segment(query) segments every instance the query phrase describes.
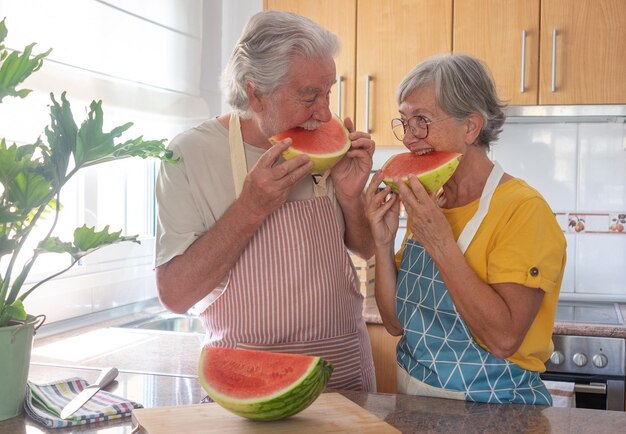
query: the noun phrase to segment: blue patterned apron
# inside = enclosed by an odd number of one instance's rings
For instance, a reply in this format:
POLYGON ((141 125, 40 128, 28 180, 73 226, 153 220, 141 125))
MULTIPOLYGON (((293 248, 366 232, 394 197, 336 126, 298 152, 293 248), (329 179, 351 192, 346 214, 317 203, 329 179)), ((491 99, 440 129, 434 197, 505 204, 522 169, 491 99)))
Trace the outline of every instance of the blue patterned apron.
MULTIPOLYGON (((397 315, 404 328, 404 334, 397 347, 397 360, 400 368, 405 370, 410 376, 408 381, 416 380, 429 386, 446 391, 462 392, 466 400, 480 402, 552 405, 551 395, 541 380, 538 372, 528 371, 509 361, 498 358, 485 350, 474 341, 467 326, 458 313, 433 260, 420 243, 408 238, 402 260, 397 282, 396 309, 397 315)), ((496 163, 481 197, 476 214, 465 227, 458 241, 459 246, 464 253, 488 210, 490 200, 503 173, 501 167, 496 163)), ((399 381, 406 376, 398 375, 399 381)))

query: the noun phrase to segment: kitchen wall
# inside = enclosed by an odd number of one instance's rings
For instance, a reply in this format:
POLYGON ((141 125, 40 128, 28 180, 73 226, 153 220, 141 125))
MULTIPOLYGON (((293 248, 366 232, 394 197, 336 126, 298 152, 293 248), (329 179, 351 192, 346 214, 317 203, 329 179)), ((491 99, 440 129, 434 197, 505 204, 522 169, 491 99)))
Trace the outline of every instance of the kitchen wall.
MULTIPOLYGON (((507 122, 498 142, 493 146, 491 156, 500 162, 506 171, 525 180, 545 197, 555 213, 567 239, 568 247, 568 261, 560 299, 613 300, 626 301, 626 229, 617 220, 626 218, 626 126, 622 119, 615 122, 586 122, 582 119, 565 123, 534 122, 530 119, 520 124, 517 118, 514 122, 507 122)), ((380 167, 391 154, 405 151, 403 147, 386 148, 378 147, 375 154, 375 168, 380 167)), ((396 245, 402 240, 399 235, 396 245)))
MULTIPOLYGON (((228 109, 221 94, 219 79, 221 72, 246 21, 263 7, 263 0, 149 0, 0 0, 0 19, 5 17, 10 34, 5 42, 7 48, 20 50, 29 43, 37 42, 35 53, 53 49, 41 69, 24 84, 34 91, 24 100, 6 99, 0 107, 0 135, 19 144, 32 143, 48 122, 49 92, 57 94, 66 91, 77 119, 81 119, 81 109, 94 100, 102 100, 106 129, 130 121, 135 123, 131 131, 146 138, 164 138, 169 141, 178 133, 228 109)), ((153 238, 147 235, 140 246, 128 243, 104 249, 89 256, 66 274, 53 280, 27 298, 26 305, 29 312, 44 312, 48 324, 127 305, 156 297, 153 267, 153 238)), ((97 215, 110 213, 105 200, 100 200, 100 209, 89 204, 96 196, 87 192, 86 199, 72 204, 67 199, 86 193, 84 187, 99 176, 88 177, 76 186, 68 186, 64 191, 65 214, 74 212, 81 224, 97 225, 97 215)), ((37 261, 55 271, 67 265, 67 258, 56 257, 37 261)), ((100 176, 99 194, 104 195, 112 184, 119 183, 119 179, 111 180, 110 173, 100 176)), ((31 273, 33 283, 52 272, 31 273)), ((58 223, 59 231, 72 230, 76 225, 58 223)), ((153 185, 154 174, 141 182, 153 185)))
POLYGON ((626 127, 622 120, 618 122, 543 124, 508 124, 497 145, 493 147, 493 156, 513 175, 524 179, 543 194, 557 215, 557 219, 565 232, 568 245, 568 262, 562 289, 562 299, 602 299, 626 301, 626 231, 616 231, 617 220, 626 213, 626 127))

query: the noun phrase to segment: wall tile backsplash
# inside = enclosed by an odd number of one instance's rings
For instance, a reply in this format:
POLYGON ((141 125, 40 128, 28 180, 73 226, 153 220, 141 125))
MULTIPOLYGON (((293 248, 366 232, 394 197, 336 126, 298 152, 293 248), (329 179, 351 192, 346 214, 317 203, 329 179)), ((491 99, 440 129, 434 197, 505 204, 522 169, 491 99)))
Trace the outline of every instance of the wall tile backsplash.
POLYGON ((511 124, 507 123, 498 143, 493 146, 492 157, 499 161, 508 173, 524 179, 544 196, 556 214, 557 220, 566 234, 568 245, 568 261, 561 291, 564 298, 584 297, 589 298, 626 300, 626 231, 618 229, 622 219, 626 218, 626 150, 624 146, 625 125, 621 123, 563 123, 511 124))
MULTIPOLYGON (((507 172, 526 181, 544 196, 554 211, 557 219, 566 236, 568 261, 561 291, 563 299, 581 299, 626 301, 626 124, 622 123, 506 123, 499 141, 492 146, 491 157, 499 161, 507 172)), ((374 169, 378 168, 393 154, 406 151, 403 147, 386 148, 378 147, 374 157, 374 169)), ((397 247, 402 238, 398 236, 397 247)))

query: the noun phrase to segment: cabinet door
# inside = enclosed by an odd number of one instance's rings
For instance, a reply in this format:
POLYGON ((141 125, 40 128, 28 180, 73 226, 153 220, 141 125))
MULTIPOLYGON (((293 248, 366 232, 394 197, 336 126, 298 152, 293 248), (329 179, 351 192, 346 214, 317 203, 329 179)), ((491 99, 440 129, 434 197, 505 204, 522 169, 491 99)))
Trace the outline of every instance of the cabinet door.
POLYGON ((283 10, 293 12, 311 19, 337 35, 341 41, 341 48, 339 56, 335 59, 338 81, 331 91, 331 101, 330 106, 331 110, 342 118, 349 117, 354 120, 355 116, 354 107, 355 93, 356 7, 356 0, 264 0, 265 9, 283 10))
POLYGON ((397 369, 397 357, 396 348, 400 337, 390 335, 386 330, 383 325, 379 324, 368 323, 367 327, 371 343, 376 376, 377 393, 397 393, 396 373, 397 369))
POLYGON ((490 69, 496 85, 499 97, 513 105, 535 105, 538 101, 539 35, 539 0, 455 0, 454 7, 453 52, 469 54, 483 60, 490 69))
POLYGON ((398 108, 395 96, 397 87, 402 78, 421 60, 433 54, 452 52, 452 0, 358 0, 357 8, 357 78, 356 103, 357 129, 364 131, 368 128, 377 146, 402 145, 393 135, 391 129, 391 119, 398 116, 398 108))
POLYGON ((541 13, 540 104, 589 104, 626 103, 626 0, 542 0, 541 13))

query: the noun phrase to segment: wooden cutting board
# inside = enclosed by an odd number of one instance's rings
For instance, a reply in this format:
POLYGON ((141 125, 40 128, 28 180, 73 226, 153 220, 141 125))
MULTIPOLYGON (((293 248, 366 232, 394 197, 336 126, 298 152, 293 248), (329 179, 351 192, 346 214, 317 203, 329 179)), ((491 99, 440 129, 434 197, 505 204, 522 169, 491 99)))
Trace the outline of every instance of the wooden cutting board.
POLYGON ((207 433, 287 433, 305 434, 310 433, 339 433, 350 432, 354 434, 374 433, 379 434, 401 432, 338 393, 323 393, 313 404, 298 414, 289 418, 277 421, 265 422, 248 420, 227 411, 216 403, 154 408, 137 409, 132 412, 133 426, 140 426, 140 432, 150 434, 167 434, 182 433, 186 434, 207 433))

